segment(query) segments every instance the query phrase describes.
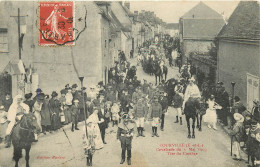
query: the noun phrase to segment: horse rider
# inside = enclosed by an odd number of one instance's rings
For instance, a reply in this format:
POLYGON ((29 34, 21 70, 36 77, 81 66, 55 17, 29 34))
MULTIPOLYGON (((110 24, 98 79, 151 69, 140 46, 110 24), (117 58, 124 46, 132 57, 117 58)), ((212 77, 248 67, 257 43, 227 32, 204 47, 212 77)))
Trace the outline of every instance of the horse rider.
POLYGON ((29 110, 30 110, 28 105, 22 102, 23 100, 23 99, 22 95, 18 95, 14 98, 13 102, 10 107, 7 114, 7 118, 9 123, 8 122, 8 126, 6 130, 6 135, 5 139, 6 145, 5 147, 7 148, 10 147, 11 143, 11 133, 13 128, 17 121, 21 120, 21 119, 24 114, 29 114, 29 110))
POLYGON ((123 121, 118 125, 117 138, 121 143, 121 150, 122 148, 121 156, 121 160, 120 164, 123 164, 125 161, 125 154, 127 149, 127 161, 128 165, 131 165, 131 153, 132 143, 134 127, 134 123, 129 120, 129 115, 127 114, 123 114, 122 119, 123 117, 123 121))
POLYGON ((189 84, 188 84, 186 89, 185 91, 183 105, 183 109, 184 109, 186 101, 191 97, 196 98, 201 98, 201 94, 198 87, 195 83, 195 79, 193 77, 189 79, 189 84))

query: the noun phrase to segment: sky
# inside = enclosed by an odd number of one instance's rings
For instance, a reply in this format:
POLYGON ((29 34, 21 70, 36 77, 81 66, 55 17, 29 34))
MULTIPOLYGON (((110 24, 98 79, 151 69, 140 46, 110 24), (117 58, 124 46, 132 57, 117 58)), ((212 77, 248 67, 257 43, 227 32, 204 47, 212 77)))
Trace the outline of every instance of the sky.
MULTIPOLYGON (((193 1, 180 0, 178 1, 130 1, 130 9, 132 12, 136 11, 136 10, 140 12, 141 10, 154 11, 156 15, 164 21, 168 23, 177 23, 179 20, 179 18, 199 3, 200 1, 193 0, 193 1)), ((225 18, 228 18, 236 7, 239 2, 240 1, 234 0, 232 1, 203 1, 204 3, 219 13, 224 13, 225 18)))

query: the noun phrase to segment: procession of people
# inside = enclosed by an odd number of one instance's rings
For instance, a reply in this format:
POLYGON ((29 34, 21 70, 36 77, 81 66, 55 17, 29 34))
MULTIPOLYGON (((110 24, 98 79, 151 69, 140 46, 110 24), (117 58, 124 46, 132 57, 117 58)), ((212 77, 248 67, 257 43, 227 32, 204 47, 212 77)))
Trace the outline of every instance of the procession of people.
MULTIPOLYGON (((192 61, 185 64, 179 69, 180 73, 180 77, 166 80, 163 77, 158 84, 149 83, 145 80, 141 81, 136 74, 137 67, 128 61, 123 52, 119 52, 119 59, 109 71, 108 76, 109 81, 106 85, 102 81, 95 85, 88 86, 90 88, 83 87, 79 89, 77 84, 66 84, 64 89, 60 90, 60 96, 55 90, 51 94, 51 98, 39 88, 36 91, 36 96, 32 99, 32 93, 27 94, 23 97, 18 94, 11 103, 10 93, 6 95, 6 99, 0 108, 1 114, 1 133, 4 126, 6 127, 6 133, 0 137, 5 136, 6 148, 11 146, 10 136, 13 127, 16 123, 16 117, 30 112, 34 114, 43 134, 46 135, 46 132, 52 133, 65 126, 70 126, 72 132, 79 130, 79 122, 83 122, 83 146, 87 161, 86 166, 92 166, 92 159, 95 151, 103 148, 107 144, 106 137, 106 128, 118 127, 116 137, 121 143, 121 165, 125 162, 127 151, 127 164, 131 165, 131 152, 133 136, 148 138, 144 131, 152 131, 151 137, 159 137, 158 128, 164 132, 164 121, 169 108, 172 107, 176 116, 175 126, 183 126, 185 116, 188 129, 188 138, 195 138, 195 122, 197 117, 197 127, 201 132, 201 121, 207 122, 207 127, 217 130, 217 122, 219 121, 230 128, 234 146, 235 160, 241 160, 240 151, 240 143, 244 142, 250 156, 253 165, 258 164, 260 160, 259 155, 260 130, 259 117, 259 101, 255 100, 252 116, 245 113, 246 109, 240 101, 239 97, 234 97, 234 103, 230 104, 229 96, 224 87, 222 82, 217 83, 216 89, 211 88, 206 79, 202 85, 197 85, 198 81, 192 67, 192 61), (144 123, 149 122, 151 129, 144 129, 144 123), (190 124, 190 119, 192 119, 192 126, 190 124), (191 134, 190 127, 192 127, 192 135, 191 134)), ((166 66, 165 63, 169 51, 167 42, 172 42, 171 39, 166 38, 159 41, 146 41, 143 45, 138 47, 138 64, 142 64, 143 70, 153 76, 154 64, 158 64, 159 68, 166 66)), ((135 58, 132 50, 131 58, 135 58)), ((34 141, 38 141, 37 133, 34 141)), ((172 66, 172 60, 170 60, 170 66, 172 66)))

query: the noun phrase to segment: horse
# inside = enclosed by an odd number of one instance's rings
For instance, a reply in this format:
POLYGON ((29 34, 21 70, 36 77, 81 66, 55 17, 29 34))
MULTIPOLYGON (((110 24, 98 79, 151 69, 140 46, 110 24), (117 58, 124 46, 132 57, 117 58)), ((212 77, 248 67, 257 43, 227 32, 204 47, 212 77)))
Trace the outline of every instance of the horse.
POLYGON ((132 79, 132 81, 135 75, 136 77, 136 70, 137 70, 135 66, 132 66, 127 73, 126 79, 127 78, 128 79, 132 79))
POLYGON ((204 115, 206 114, 206 111, 208 107, 207 104, 204 99, 202 99, 199 101, 200 105, 199 109, 197 110, 197 114, 196 116, 197 120, 197 124, 196 128, 200 130, 198 131, 202 131, 201 125, 203 116, 204 115))
POLYGON ((201 109, 200 108, 200 105, 199 98, 195 98, 191 97, 186 101, 185 105, 184 112, 186 119, 188 131, 188 138, 195 138, 195 123, 197 115, 197 110, 201 109), (190 117, 192 120, 192 135, 191 137, 190 124, 190 117))
POLYGON ((162 78, 163 80, 163 73, 165 77, 165 81, 167 79, 168 69, 164 64, 162 67, 161 69, 161 67, 158 62, 159 61, 156 61, 152 64, 153 68, 153 72, 155 76, 156 86, 157 84, 157 76, 159 80, 160 83, 162 78))
POLYGON ((26 153, 25 159, 26 161, 26 167, 29 167, 29 155, 31 147, 32 142, 34 138, 34 133, 38 133, 40 132, 40 128, 38 124, 37 125, 37 120, 34 114, 32 113, 28 113, 30 114, 24 114, 21 119, 15 126, 13 129, 11 136, 11 138, 14 150, 13 153, 13 160, 15 160, 15 167, 18 167, 18 164, 19 160, 22 156, 22 149, 25 149, 26 153))

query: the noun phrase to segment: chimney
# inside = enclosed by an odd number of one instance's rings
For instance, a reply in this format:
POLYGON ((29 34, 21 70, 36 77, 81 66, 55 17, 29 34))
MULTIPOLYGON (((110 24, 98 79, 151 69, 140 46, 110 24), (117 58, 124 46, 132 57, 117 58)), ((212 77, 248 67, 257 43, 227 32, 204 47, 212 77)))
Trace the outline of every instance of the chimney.
POLYGON ((125 1, 124 6, 130 10, 130 2, 126 2, 125 1))

